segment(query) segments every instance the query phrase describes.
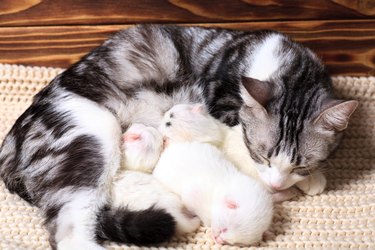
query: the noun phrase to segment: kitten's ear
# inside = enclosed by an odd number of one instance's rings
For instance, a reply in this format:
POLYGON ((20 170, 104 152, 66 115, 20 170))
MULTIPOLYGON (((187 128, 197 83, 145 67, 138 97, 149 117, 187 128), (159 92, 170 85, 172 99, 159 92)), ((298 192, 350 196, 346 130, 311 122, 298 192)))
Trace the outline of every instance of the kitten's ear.
POLYGON ((238 207, 237 201, 236 203, 234 200, 233 200, 229 198, 225 198, 224 203, 225 201, 225 206, 230 209, 237 209, 238 207))
POLYGON ((206 113, 206 110, 204 105, 202 104, 194 104, 191 109, 192 112, 195 113, 203 114, 206 113))
POLYGON ((322 127, 327 130, 334 131, 338 131, 336 132, 342 131, 347 128, 348 123, 351 116, 356 109, 358 105, 358 101, 353 100, 341 102, 336 101, 338 100, 331 100, 327 105, 328 107, 314 120, 314 124, 318 125, 322 127))
POLYGON ((132 142, 136 141, 140 139, 140 134, 130 133, 125 133, 125 135, 124 133, 122 137, 123 141, 124 142, 132 142))
POLYGON ((246 105, 250 107, 262 106, 264 108, 273 97, 273 89, 270 82, 257 80, 258 79, 256 79, 243 76, 241 78, 242 86, 245 88, 241 88, 241 96, 243 99, 246 105))

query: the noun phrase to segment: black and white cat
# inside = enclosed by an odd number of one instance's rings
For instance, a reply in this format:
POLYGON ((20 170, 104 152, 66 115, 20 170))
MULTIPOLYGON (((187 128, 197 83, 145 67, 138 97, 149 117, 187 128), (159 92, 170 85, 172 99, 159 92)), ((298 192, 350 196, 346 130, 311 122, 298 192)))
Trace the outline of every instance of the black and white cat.
POLYGON ((174 233, 175 223, 170 215, 158 209, 134 212, 113 207, 110 200, 110 184, 120 164, 120 134, 132 123, 141 123, 157 127, 165 112, 176 103, 205 103, 211 115, 231 126, 241 123, 244 131, 244 140, 251 156, 259 167, 281 173, 274 183, 280 188, 291 186, 292 182, 284 183, 290 173, 300 176, 299 181, 318 168, 337 144, 340 134, 347 126, 350 116, 357 107, 357 101, 341 101, 334 97, 330 78, 321 62, 311 51, 292 41, 282 34, 272 31, 262 31, 250 32, 192 27, 160 26, 138 26, 119 32, 54 79, 51 83, 35 96, 32 104, 17 120, 3 142, 0 154, 0 175, 8 189, 43 211, 53 247, 64 245, 79 249, 102 249, 97 240, 113 240, 138 244, 158 243, 168 240, 174 233))

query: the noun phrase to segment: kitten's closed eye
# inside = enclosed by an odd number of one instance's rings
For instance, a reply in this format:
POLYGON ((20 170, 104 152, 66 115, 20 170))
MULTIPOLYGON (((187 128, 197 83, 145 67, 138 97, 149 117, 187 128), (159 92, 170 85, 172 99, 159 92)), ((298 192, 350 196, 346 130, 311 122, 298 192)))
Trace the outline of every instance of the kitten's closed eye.
POLYGON ((140 135, 139 134, 129 133, 125 133, 122 138, 123 138, 123 141, 126 142, 131 142, 136 141, 140 139, 140 135))
POLYGON ((233 210, 238 208, 238 204, 234 201, 229 199, 226 199, 225 202, 226 207, 233 210))

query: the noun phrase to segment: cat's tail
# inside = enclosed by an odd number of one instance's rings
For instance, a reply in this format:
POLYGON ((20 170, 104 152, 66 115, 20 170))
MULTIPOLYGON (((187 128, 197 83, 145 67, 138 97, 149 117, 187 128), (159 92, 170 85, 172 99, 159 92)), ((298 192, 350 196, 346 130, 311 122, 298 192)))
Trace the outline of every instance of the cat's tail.
POLYGON ((109 240, 122 243, 129 243, 137 245, 145 245, 156 244, 168 241, 175 233, 176 227, 176 223, 173 217, 168 213, 162 209, 157 209, 153 207, 139 211, 131 211, 124 207, 111 207, 107 206, 102 209, 98 215, 98 223, 96 229, 96 233, 98 240, 109 240))

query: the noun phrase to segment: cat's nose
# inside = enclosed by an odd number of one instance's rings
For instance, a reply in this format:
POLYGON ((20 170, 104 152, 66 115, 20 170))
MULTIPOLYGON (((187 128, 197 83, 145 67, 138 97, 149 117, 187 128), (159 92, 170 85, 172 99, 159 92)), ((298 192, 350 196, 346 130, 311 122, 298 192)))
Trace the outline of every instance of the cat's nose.
POLYGON ((280 190, 282 187, 280 184, 270 183, 271 188, 276 191, 280 190))

